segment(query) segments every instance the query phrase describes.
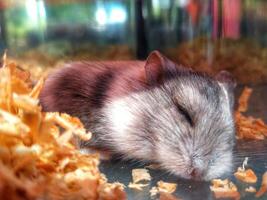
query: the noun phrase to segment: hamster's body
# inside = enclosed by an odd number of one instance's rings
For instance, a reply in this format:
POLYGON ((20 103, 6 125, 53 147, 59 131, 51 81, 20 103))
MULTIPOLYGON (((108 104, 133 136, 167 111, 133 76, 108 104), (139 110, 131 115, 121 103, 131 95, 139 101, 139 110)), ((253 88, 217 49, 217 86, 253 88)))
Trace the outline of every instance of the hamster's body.
POLYGON ((189 70, 175 64, 157 52, 153 52, 145 62, 137 61, 132 61, 72 63, 50 76, 46 82, 40 98, 44 111, 50 111, 65 112, 78 117, 93 134, 93 139, 88 142, 79 142, 80 149, 90 147, 108 150, 112 152, 121 154, 125 157, 157 162, 164 168, 177 175, 187 178, 202 179, 206 180, 217 177, 230 170, 232 163, 232 149, 234 142, 234 125, 232 113, 233 101, 233 84, 226 73, 221 73, 214 79, 206 75, 189 70))

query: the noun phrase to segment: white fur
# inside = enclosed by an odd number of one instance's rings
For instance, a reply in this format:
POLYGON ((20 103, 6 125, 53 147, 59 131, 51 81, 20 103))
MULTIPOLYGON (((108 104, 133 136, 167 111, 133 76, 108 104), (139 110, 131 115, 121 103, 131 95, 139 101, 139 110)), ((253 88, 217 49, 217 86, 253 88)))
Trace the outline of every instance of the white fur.
POLYGON ((129 127, 134 121, 134 117, 132 113, 131 113, 129 109, 129 105, 127 105, 125 100, 123 98, 110 102, 105 109, 106 114, 104 114, 110 118, 108 120, 111 124, 110 123, 111 127, 113 133, 116 133, 116 137, 123 139, 123 138, 126 139, 127 135, 127 131, 129 127))
POLYGON ((232 171, 233 163, 232 165, 233 161, 232 155, 230 151, 226 151, 225 153, 220 156, 220 160, 215 163, 208 171, 207 176, 206 174, 205 180, 209 180, 214 178, 218 178, 219 177, 232 171))
POLYGON ((228 93, 226 90, 225 86, 221 83, 219 83, 219 85, 221 88, 224 94, 224 95, 226 98, 227 108, 228 106, 230 111, 230 103, 228 93))

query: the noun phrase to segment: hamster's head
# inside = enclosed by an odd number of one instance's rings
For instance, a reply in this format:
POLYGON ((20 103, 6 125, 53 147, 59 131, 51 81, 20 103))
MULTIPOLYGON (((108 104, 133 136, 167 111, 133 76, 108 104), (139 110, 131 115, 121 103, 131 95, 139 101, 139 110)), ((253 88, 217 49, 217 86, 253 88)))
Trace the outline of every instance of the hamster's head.
POLYGON ((153 143, 155 155, 155 160, 164 168, 174 174, 187 179, 204 180, 208 180, 219 177, 231 171, 232 165, 232 153, 235 140, 235 129, 233 117, 233 103, 234 105, 233 91, 235 84, 230 74, 226 72, 221 72, 213 78, 201 73, 194 72, 190 69, 186 69, 177 66, 169 60, 158 53, 154 51, 149 57, 145 68, 148 80, 152 84, 159 83, 158 86, 151 89, 145 101, 151 101, 151 106, 147 113, 150 129, 153 134, 153 143))

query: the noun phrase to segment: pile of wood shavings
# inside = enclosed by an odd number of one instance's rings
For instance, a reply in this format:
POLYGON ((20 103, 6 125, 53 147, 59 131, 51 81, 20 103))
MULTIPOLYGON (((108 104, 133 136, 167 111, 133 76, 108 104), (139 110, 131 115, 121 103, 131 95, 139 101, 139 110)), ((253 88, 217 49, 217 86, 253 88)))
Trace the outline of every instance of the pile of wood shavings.
POLYGON ((245 87, 238 101, 239 105, 236 112, 235 113, 235 117, 237 133, 237 139, 250 139, 263 140, 266 136, 267 138, 267 126, 262 119, 258 119, 251 116, 248 117, 242 114, 247 111, 248 107, 248 101, 252 93, 252 89, 247 87, 245 87))
POLYGON ((75 147, 73 138, 78 137, 84 140, 89 140, 92 133, 87 133, 79 119, 70 116, 66 114, 50 113, 43 113, 38 103, 38 97, 44 81, 42 77, 33 88, 29 73, 19 69, 14 62, 8 62, 4 55, 4 59, 3 65, 0 69, 0 172, 0 199, 24 200, 39 199, 60 200, 77 199, 104 200, 127 199, 122 184, 118 183, 111 184, 107 182, 106 178, 100 173, 98 168, 99 160, 97 155, 82 155, 75 147), (64 129, 63 133, 59 129, 64 129))

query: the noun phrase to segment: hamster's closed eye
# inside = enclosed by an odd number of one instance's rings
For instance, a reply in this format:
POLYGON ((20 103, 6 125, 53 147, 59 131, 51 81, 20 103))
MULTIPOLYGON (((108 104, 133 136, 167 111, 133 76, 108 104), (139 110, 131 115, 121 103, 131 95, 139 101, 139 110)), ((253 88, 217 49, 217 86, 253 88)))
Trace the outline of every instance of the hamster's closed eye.
POLYGON ((177 110, 184 118, 186 120, 190 126, 194 126, 193 116, 192 118, 191 116, 185 107, 183 107, 180 103, 179 105, 178 101, 174 100, 174 104, 177 110))

